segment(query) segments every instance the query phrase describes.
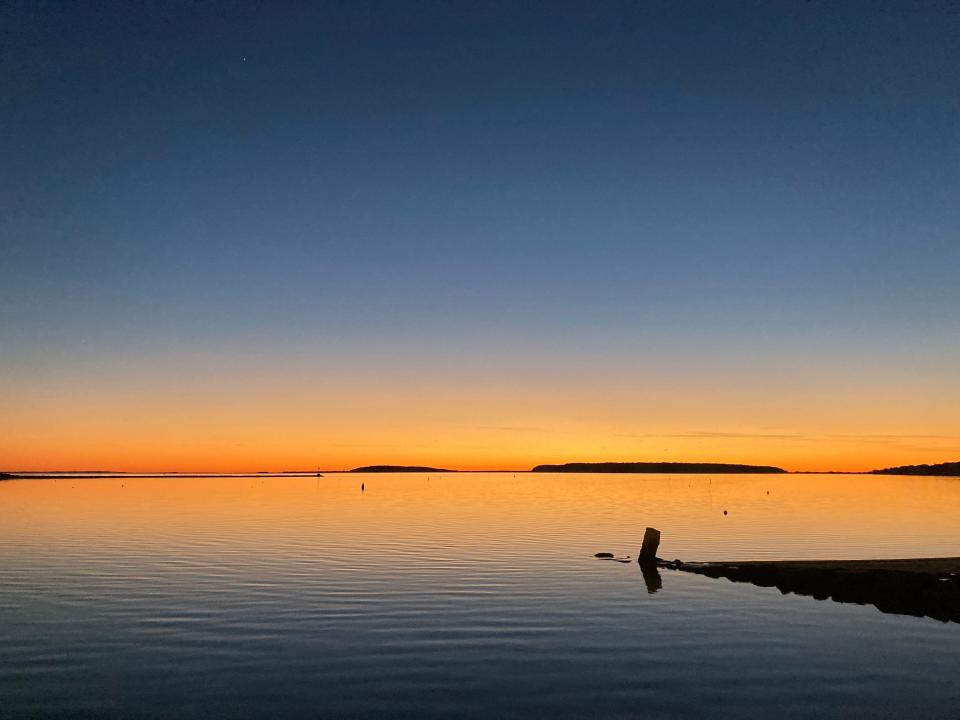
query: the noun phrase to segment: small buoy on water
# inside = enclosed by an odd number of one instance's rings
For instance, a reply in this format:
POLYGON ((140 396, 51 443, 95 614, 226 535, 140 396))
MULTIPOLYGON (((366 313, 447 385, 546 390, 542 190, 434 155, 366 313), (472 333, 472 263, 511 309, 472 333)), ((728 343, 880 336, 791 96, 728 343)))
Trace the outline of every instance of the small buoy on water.
POLYGON ((728 514, 727 510, 724 510, 723 513, 724 517, 725 516, 728 514))
POLYGON ((365 490, 365 485, 363 482, 361 485, 361 491, 364 492, 365 490))

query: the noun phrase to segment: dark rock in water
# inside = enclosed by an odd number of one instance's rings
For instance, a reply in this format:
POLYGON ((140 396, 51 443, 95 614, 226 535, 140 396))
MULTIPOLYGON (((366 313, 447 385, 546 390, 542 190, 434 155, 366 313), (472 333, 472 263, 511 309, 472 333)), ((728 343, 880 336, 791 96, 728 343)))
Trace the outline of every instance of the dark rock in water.
POLYGON ((615 556, 614 555, 613 553, 603 552, 599 552, 601 553, 596 553, 594 557, 596 558, 607 559, 611 559, 615 556))
POLYGON ((679 570, 683 564, 680 560, 675 560, 671 561, 665 560, 661 558, 656 558, 654 565, 655 567, 659 568, 675 570, 679 570))

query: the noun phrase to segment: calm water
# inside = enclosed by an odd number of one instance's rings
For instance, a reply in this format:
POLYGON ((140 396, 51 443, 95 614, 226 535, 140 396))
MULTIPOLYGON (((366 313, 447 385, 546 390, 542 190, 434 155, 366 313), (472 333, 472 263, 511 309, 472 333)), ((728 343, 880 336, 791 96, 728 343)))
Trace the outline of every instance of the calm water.
POLYGON ((662 591, 648 595, 638 567, 594 560, 598 550, 635 555, 646 524, 664 531, 660 555, 688 560, 775 558, 837 558, 960 555, 960 479, 848 476, 416 475, 331 475, 321 478, 169 478, 8 481, 0 484, 0 717, 214 718, 223 717, 463 717, 960 718, 960 625, 883 614, 875 609, 783 595, 770 589, 664 571, 662 591))

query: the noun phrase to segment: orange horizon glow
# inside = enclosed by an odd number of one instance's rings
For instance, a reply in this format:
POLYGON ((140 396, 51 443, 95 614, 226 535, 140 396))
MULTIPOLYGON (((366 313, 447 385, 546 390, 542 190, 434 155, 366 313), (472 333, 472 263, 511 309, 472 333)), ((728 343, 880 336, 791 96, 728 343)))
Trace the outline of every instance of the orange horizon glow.
POLYGON ((50 448, 39 445, 4 450, 1 471, 43 472, 96 471, 144 473, 158 472, 241 473, 305 471, 346 471, 360 466, 381 465, 423 466, 458 471, 528 471, 537 465, 579 462, 663 462, 726 463, 775 466, 791 472, 862 472, 894 466, 957 461, 960 451, 928 449, 911 451, 900 448, 896 439, 869 439, 868 443, 852 439, 796 440, 793 448, 783 448, 778 452, 765 451, 744 441, 708 442, 672 438, 670 452, 657 454, 634 451, 628 442, 613 450, 611 441, 600 443, 608 448, 604 452, 575 451, 566 434, 537 445, 544 450, 537 452, 534 445, 516 448, 496 443, 467 454, 458 453, 460 443, 452 442, 450 448, 421 449, 415 439, 410 440, 410 448, 364 453, 330 450, 318 445, 313 449, 267 445, 232 450, 219 443, 185 452, 146 447, 147 443, 107 451, 91 449, 79 442, 50 448))
POLYGON ((0 470, 34 472, 81 471, 242 473, 300 471, 343 471, 370 465, 416 465, 463 471, 527 471, 537 465, 576 462, 709 462, 776 466, 789 471, 810 472, 826 471, 857 472, 902 465, 954 461, 960 456, 952 437, 878 434, 835 434, 769 433, 769 437, 752 437, 746 432, 645 432, 628 438, 604 429, 571 427, 537 431, 506 428, 462 430, 438 428, 382 429, 375 435, 379 442, 363 436, 362 430, 344 433, 328 444, 308 437, 327 433, 310 425, 286 426, 269 432, 257 427, 232 426, 229 434, 234 441, 223 439, 224 426, 218 423, 183 430, 182 436, 154 427, 140 435, 127 429, 81 427, 71 433, 68 419, 62 428, 47 428, 47 433, 5 444, 0 470))
POLYGON ((0 415, 0 470, 41 471, 98 470, 137 472, 244 472, 347 469, 374 464, 415 465, 461 470, 528 470, 538 464, 621 461, 734 463, 777 466, 790 471, 863 471, 901 465, 954 461, 960 458, 960 435, 955 410, 960 404, 960 387, 950 382, 955 370, 946 360, 923 374, 880 374, 866 369, 832 374, 799 360, 793 365, 719 358, 678 367, 607 362, 601 375, 596 362, 545 365, 514 358, 507 364, 477 352, 478 358, 430 365, 406 359, 391 366, 379 358, 352 367, 293 357, 228 357, 217 362, 193 358, 156 357, 133 368, 121 363, 107 370, 78 363, 75 369, 45 375, 31 368, 31 379, 4 391, 4 407, 17 409, 0 415))

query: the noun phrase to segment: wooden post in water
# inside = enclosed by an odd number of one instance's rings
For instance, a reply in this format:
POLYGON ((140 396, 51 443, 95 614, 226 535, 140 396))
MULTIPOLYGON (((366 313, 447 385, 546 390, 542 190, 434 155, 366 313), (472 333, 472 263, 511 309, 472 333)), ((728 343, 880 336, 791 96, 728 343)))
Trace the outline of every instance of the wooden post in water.
POLYGON ((660 531, 654 528, 647 527, 644 534, 641 548, 639 552, 638 563, 642 565, 656 565, 656 555, 660 541, 660 531))

